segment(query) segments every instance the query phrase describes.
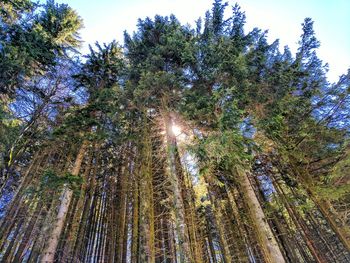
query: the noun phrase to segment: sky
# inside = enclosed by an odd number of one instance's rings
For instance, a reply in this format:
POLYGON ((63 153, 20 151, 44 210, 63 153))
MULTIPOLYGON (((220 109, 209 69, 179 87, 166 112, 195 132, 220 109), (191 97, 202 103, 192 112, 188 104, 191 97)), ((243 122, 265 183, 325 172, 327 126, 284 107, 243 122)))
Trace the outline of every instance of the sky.
MULTIPOLYGON (((313 18, 316 36, 321 43, 318 54, 321 59, 329 64, 328 80, 335 82, 341 74, 345 74, 350 66, 350 0, 240 0, 234 1, 226 0, 232 6, 237 2, 246 13, 247 21, 245 29, 247 33, 255 27, 269 31, 268 38, 270 43, 279 38, 281 48, 287 44, 294 53, 297 48, 297 43, 301 34, 301 24, 306 16, 313 18)), ((103 0, 56 0, 56 2, 69 4, 84 19, 84 27, 81 31, 81 37, 84 42, 82 53, 87 53, 89 43, 93 44, 97 41, 107 43, 115 39, 122 45, 124 29, 130 33, 136 31, 137 18, 153 17, 157 14, 162 15, 168 15, 173 14, 179 19, 181 23, 193 25, 200 16, 204 17, 205 11, 211 9, 212 0, 103 0)), ((227 11, 231 11, 228 6, 227 11)))

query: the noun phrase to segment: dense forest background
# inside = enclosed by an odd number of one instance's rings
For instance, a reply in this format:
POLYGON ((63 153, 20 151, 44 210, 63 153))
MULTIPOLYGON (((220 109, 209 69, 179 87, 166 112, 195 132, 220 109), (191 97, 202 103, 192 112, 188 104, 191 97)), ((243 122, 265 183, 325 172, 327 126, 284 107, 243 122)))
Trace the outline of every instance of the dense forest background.
POLYGON ((115 42, 94 45, 83 58, 78 51, 81 41, 78 34, 84 22, 75 11, 65 4, 57 4, 51 0, 44 4, 23 0, 0 0, 0 262, 164 262, 168 263, 271 262, 350 262, 350 69, 335 83, 328 82, 326 76, 328 66, 317 57, 318 42, 310 18, 304 19, 296 53, 292 54, 288 47, 281 48, 278 41, 267 42, 267 32, 256 28, 249 32, 244 31, 245 14, 238 5, 231 6, 219 0, 215 0, 204 17, 197 20, 195 27, 181 24, 174 15, 139 19, 136 33, 126 33, 123 46, 115 42))

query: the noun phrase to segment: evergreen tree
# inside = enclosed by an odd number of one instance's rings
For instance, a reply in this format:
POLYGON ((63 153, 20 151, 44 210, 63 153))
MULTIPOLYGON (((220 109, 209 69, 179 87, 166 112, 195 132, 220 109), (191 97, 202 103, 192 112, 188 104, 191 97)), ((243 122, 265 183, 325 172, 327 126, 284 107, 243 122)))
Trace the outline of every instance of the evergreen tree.
POLYGON ((310 18, 304 19, 298 50, 294 56, 287 46, 281 51, 278 39, 269 44, 266 31, 255 28, 249 32, 245 31, 246 16, 237 3, 229 10, 227 3, 216 0, 203 19, 197 19, 196 28, 183 25, 174 16, 139 19, 137 29, 132 35, 125 32, 125 46, 121 47, 114 41, 108 44, 96 44, 81 61, 73 56, 80 42, 77 33, 82 24, 81 18, 67 5, 59 5, 51 1, 42 5, 25 0, 0 2, 0 66, 1 76, 0 139, 1 175, 0 206, 0 262, 133 262, 138 263, 213 262, 350 262, 349 239, 349 72, 332 85, 326 79, 327 67, 317 56, 318 41, 310 18))

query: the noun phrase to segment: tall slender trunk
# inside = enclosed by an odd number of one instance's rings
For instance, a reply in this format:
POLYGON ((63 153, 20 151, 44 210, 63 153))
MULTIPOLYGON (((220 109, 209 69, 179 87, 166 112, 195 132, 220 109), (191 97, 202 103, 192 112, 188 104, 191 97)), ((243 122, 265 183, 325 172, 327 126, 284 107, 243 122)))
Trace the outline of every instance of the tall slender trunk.
POLYGON ((347 250, 350 251, 350 227, 346 226, 340 226, 337 222, 337 216, 332 213, 330 203, 326 200, 320 198, 315 194, 313 190, 310 186, 309 177, 296 165, 296 161, 292 157, 291 166, 292 170, 296 176, 300 179, 305 189, 312 200, 316 205, 322 214, 329 224, 332 229, 336 234, 339 239, 347 250))
POLYGON ((297 228, 301 230, 301 235, 302 235, 309 250, 316 261, 321 263, 325 262, 322 255, 321 255, 310 236, 308 229, 306 226, 304 222, 300 217, 299 213, 292 208, 289 203, 287 199, 286 194, 283 189, 275 179, 274 181, 274 185, 277 192, 284 203, 289 215, 297 228))
POLYGON ((208 220, 206 220, 206 228, 208 239, 208 243, 209 249, 211 260, 210 262, 217 263, 216 250, 214 244, 214 242, 212 234, 210 230, 209 224, 212 223, 208 220))
POLYGON ((185 222, 187 226, 188 231, 189 243, 191 250, 193 254, 193 258, 196 263, 200 263, 203 262, 202 256, 202 252, 200 247, 198 247, 197 238, 197 231, 198 233, 197 225, 195 221, 195 212, 194 201, 193 203, 194 198, 193 194, 190 190, 194 188, 193 187, 187 173, 184 170, 182 166, 180 154, 177 146, 174 150, 175 156, 175 161, 176 167, 177 177, 180 183, 182 198, 184 206, 185 218, 185 222))
POLYGON ((145 139, 142 144, 142 161, 139 173, 139 178, 140 182, 139 187, 140 215, 140 220, 139 224, 140 232, 140 242, 139 246, 140 256, 140 262, 144 262, 155 263, 155 227, 154 204, 153 179, 152 162, 152 144, 149 131, 147 122, 145 122, 143 134, 145 139))
POLYGON ((139 241, 139 181, 137 175, 137 173, 135 173, 135 177, 133 179, 133 209, 132 213, 133 218, 132 227, 132 237, 131 258, 131 262, 133 262, 137 263, 138 261, 139 245, 138 247, 139 241))
POLYGON ((18 223, 13 234, 12 240, 10 242, 7 248, 5 253, 4 253, 2 258, 2 262, 13 262, 12 259, 13 254, 15 249, 12 248, 15 246, 16 246, 16 242, 17 238, 20 233, 21 228, 25 220, 24 215, 18 223))
POLYGON ((180 262, 193 262, 191 255, 189 243, 189 238, 187 234, 185 219, 184 209, 184 205, 182 197, 181 184, 177 175, 176 166, 175 151, 177 146, 175 137, 172 130, 172 121, 170 115, 167 111, 163 111, 163 117, 166 131, 167 151, 168 155, 169 171, 170 181, 172 186, 173 196, 173 206, 175 217, 175 228, 177 236, 178 242, 178 246, 180 258, 180 262))
POLYGON ((241 261, 245 262, 249 261, 248 259, 247 252, 247 248, 243 246, 245 245, 246 247, 247 243, 246 236, 241 218, 239 214, 238 208, 235 199, 231 190, 229 186, 225 182, 225 188, 232 214, 231 216, 237 225, 237 230, 234 230, 238 232, 239 233, 236 233, 237 240, 238 246, 239 244, 240 249, 237 254, 237 258, 241 261))
POLYGON ((285 261, 283 255, 281 251, 270 227, 266 219, 263 211, 248 177, 245 171, 241 170, 237 167, 238 178, 240 182, 240 186, 246 202, 248 206, 250 218, 256 233, 266 261, 270 263, 284 263, 285 261))
POLYGON ((131 217, 131 209, 130 200, 131 194, 129 190, 130 188, 129 184, 130 180, 128 178, 128 187, 127 185, 128 191, 126 200, 126 218, 124 234, 123 247, 122 263, 127 263, 128 257, 128 251, 129 245, 128 247, 129 235, 129 224, 131 217))
POLYGON ((42 201, 39 200, 39 202, 36 209, 35 210, 33 215, 29 222, 28 226, 26 226, 26 229, 23 235, 23 238, 16 252, 15 259, 14 257, 14 262, 21 262, 23 257, 23 253, 28 246, 29 243, 31 239, 32 234, 34 230, 34 227, 40 215, 42 216, 42 201))
POLYGON ((229 245, 227 241, 225 233, 226 233, 224 226, 225 225, 222 219, 222 215, 221 211, 220 206, 215 198, 210 194, 211 203, 213 204, 213 216, 216 227, 218 231, 222 256, 224 259, 224 263, 228 263, 232 262, 232 258, 230 252, 229 245))
POLYGON ((75 242, 73 253, 73 258, 72 263, 80 260, 80 258, 83 254, 82 251, 85 251, 85 247, 83 247, 84 243, 84 238, 86 234, 86 231, 88 222, 88 218, 90 213, 90 209, 92 205, 94 199, 94 195, 96 186, 96 180, 97 168, 99 165, 99 157, 98 153, 95 157, 95 165, 93 166, 92 173, 90 176, 90 180, 89 185, 87 188, 85 198, 84 204, 83 211, 81 218, 77 235, 76 244, 75 242))
POLYGON ((229 244, 228 244, 226 239, 224 225, 225 225, 222 219, 222 214, 220 204, 220 200, 217 200, 216 195, 215 188, 211 176, 205 176, 205 181, 208 185, 208 195, 211 205, 210 210, 208 209, 212 215, 212 218, 216 229, 218 233, 221 251, 224 262, 227 263, 232 262, 232 258, 230 253, 229 244))
POLYGON ((123 161, 118 180, 120 180, 119 184, 118 184, 120 188, 118 189, 119 193, 118 222, 117 244, 116 261, 121 263, 122 261, 123 255, 124 235, 126 220, 126 213, 127 191, 127 178, 128 180, 127 173, 126 165, 127 161, 123 159, 127 157, 123 157, 122 163, 123 161))
POLYGON ((350 251, 350 227, 348 226, 339 226, 336 221, 336 216, 330 211, 332 211, 331 206, 328 200, 321 199, 317 198, 313 192, 308 188, 307 189, 308 193, 312 200, 316 205, 319 209, 322 214, 338 237, 348 251, 350 251))
MULTIPOLYGON (((73 195, 73 190, 66 185, 65 184, 61 199, 61 203, 59 207, 57 216, 55 221, 54 226, 49 238, 47 247, 45 249, 42 256, 41 261, 43 263, 49 262, 50 263, 54 261, 55 254, 58 244, 61 233, 63 229, 69 206, 71 202, 73 195)), ((88 141, 84 141, 81 146, 72 169, 72 175, 77 176, 79 173, 86 149, 88 145, 88 141)))
POLYGON ((42 156, 39 156, 39 151, 34 157, 29 166, 24 173, 23 178, 14 195, 11 202, 6 209, 6 216, 3 217, 0 222, 0 248, 6 239, 8 233, 11 229, 11 225, 13 224, 13 220, 18 213, 24 202, 23 191, 33 179, 33 174, 36 174, 38 167, 42 165, 43 161, 48 154, 45 152, 41 152, 42 156))
POLYGON ((111 175, 108 177, 108 181, 110 185, 108 193, 108 199, 107 197, 109 215, 108 218, 108 233, 106 243, 107 241, 106 252, 107 256, 106 261, 108 263, 112 263, 114 262, 115 252, 116 232, 116 218, 117 218, 116 214, 115 203, 116 189, 116 185, 113 177, 111 175))
POLYGON ((63 248, 62 258, 62 262, 67 262, 66 258, 68 257, 72 257, 72 253, 77 239, 80 238, 78 235, 79 226, 81 222, 82 214, 83 216, 84 200, 85 200, 87 184, 90 172, 91 172, 91 166, 92 156, 91 154, 88 158, 87 162, 87 166, 83 174, 84 181, 82 186, 80 190, 80 194, 78 198, 76 206, 75 206, 73 218, 71 224, 71 226, 67 234, 67 239, 66 243, 63 248))

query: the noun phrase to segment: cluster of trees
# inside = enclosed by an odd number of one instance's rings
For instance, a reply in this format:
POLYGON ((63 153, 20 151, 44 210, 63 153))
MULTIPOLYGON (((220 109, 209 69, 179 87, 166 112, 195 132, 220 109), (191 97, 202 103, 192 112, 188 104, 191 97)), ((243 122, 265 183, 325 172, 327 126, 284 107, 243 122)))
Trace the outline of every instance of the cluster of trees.
POLYGON ((137 31, 131 35, 125 32, 124 47, 116 43, 98 44, 81 60, 76 50, 80 42, 78 33, 83 21, 69 6, 48 1, 44 6, 28 0, 14 1, 2 0, 0 17, 0 177, 0 258, 2 262, 211 262, 350 262, 350 150, 349 145, 350 115, 350 71, 341 77, 337 83, 329 83, 326 78, 327 66, 317 56, 318 41, 314 35, 312 19, 304 19, 298 50, 293 56, 287 46, 282 53, 277 41, 268 44, 267 32, 256 28, 249 32, 244 31, 245 15, 237 4, 230 8, 219 0, 215 0, 210 11, 192 27, 180 23, 175 16, 139 19, 137 31))

